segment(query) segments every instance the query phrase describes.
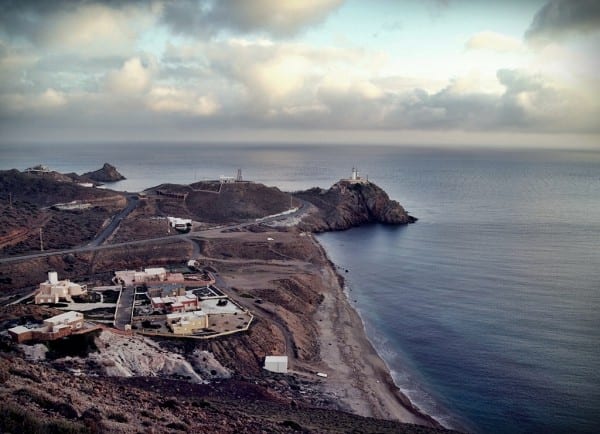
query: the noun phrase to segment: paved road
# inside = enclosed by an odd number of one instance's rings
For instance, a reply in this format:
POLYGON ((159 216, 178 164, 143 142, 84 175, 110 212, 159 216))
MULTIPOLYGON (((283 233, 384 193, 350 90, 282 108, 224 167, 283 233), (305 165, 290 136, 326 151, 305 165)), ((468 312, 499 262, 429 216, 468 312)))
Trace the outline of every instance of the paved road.
POLYGON ((92 247, 101 245, 116 229, 119 225, 137 206, 139 202, 139 197, 136 195, 127 195, 127 204, 125 208, 112 218, 112 220, 108 226, 92 241, 87 245, 92 247))
POLYGON ((115 326, 117 329, 124 330, 126 325, 130 324, 132 315, 135 292, 135 288, 132 286, 128 286, 123 289, 116 308, 115 315, 115 326))
MULTIPOLYGON (((268 217, 260 220, 260 222, 253 221, 236 224, 226 225, 216 228, 207 229, 202 231, 192 232, 184 234, 165 236, 105 245, 92 245, 92 243, 84 246, 70 249, 50 251, 34 254, 4 258, 0 258, 0 264, 9 263, 38 258, 63 254, 76 253, 116 248, 125 246, 140 245, 151 243, 156 243, 179 240, 184 240, 188 241, 192 237, 201 237, 203 232, 218 230, 239 229, 259 223, 268 223, 293 217, 299 217, 308 211, 309 204, 302 200, 295 198, 296 200, 301 201, 301 206, 293 213, 281 216, 268 217)), ((137 200, 133 200, 134 208, 137 204, 137 200)), ((125 211, 124 209, 119 215, 125 211)))

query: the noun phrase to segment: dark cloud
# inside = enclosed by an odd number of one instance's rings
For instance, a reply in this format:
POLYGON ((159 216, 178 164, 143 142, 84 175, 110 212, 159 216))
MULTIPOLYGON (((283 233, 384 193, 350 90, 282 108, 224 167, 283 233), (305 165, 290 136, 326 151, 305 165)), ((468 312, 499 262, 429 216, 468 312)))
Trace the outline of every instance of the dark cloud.
POLYGON ((554 0, 547 3, 536 13, 531 24, 525 34, 525 38, 530 41, 549 40, 571 33, 592 31, 600 29, 600 1, 596 0, 554 0))
MULTIPOLYGON (((101 20, 107 18, 105 14, 98 13, 98 10, 105 10, 113 12, 115 16, 124 11, 130 12, 134 10, 148 14, 152 12, 152 3, 141 0, 55 0, 8 0, 0 2, 0 37, 22 41, 28 41, 35 46, 45 47, 57 43, 63 42, 68 34, 65 30, 71 27, 76 27, 77 20, 68 20, 83 12, 84 16, 79 16, 83 22, 79 28, 71 28, 72 38, 78 38, 78 32, 85 32, 86 27, 94 24, 94 20, 101 20)), ((121 31, 126 31, 127 20, 132 16, 123 17, 121 24, 121 31)))
POLYGON ((544 87, 543 80, 540 76, 528 74, 519 70, 501 69, 497 71, 497 77, 500 83, 506 87, 506 93, 512 94, 529 91, 538 91, 544 87))
POLYGON ((438 92, 430 93, 422 89, 417 89, 401 95, 395 95, 386 102, 380 101, 388 113, 383 123, 386 128, 397 128, 439 130, 499 131, 554 132, 599 132, 599 127, 592 119, 591 113, 598 110, 586 106, 569 91, 555 87, 541 76, 529 74, 521 70, 500 69, 497 73, 498 80, 506 89, 501 95, 476 92, 468 92, 457 90, 453 83, 438 92))
POLYGON ((180 0, 166 2, 164 6, 163 20, 174 32, 198 35, 217 33, 222 30, 246 33, 262 32, 278 37, 295 35, 307 27, 321 22, 334 10, 342 4, 342 0, 322 0, 310 2, 287 2, 279 0, 256 0, 252 1, 242 0, 180 0))

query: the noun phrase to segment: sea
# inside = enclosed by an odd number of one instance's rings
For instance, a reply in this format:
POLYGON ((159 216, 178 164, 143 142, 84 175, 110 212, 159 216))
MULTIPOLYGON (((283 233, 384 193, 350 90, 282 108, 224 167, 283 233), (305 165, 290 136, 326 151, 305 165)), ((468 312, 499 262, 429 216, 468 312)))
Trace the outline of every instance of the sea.
POLYGON ((83 172, 97 169, 108 161, 128 178, 109 187, 120 190, 137 191, 163 183, 184 183, 235 175, 240 167, 243 177, 291 192, 316 186, 326 188, 356 168, 419 219, 415 224, 397 227, 374 224, 341 232, 324 233, 317 237, 346 280, 347 297, 360 314, 369 338, 388 366, 398 387, 419 407, 446 426, 477 433, 600 433, 600 150, 488 149, 483 148, 353 145, 122 143, 114 144, 1 145, 0 168, 24 168, 41 163, 61 172, 83 172))

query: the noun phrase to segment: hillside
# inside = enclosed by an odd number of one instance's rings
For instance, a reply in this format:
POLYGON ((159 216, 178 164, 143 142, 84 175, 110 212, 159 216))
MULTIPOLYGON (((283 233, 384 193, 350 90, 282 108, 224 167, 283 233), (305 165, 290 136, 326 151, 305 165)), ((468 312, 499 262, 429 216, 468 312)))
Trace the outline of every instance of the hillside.
POLYGON ((23 173, 16 170, 0 171, 0 189, 3 193, 0 199, 0 247, 2 256, 27 253, 40 250, 40 228, 42 232, 44 250, 69 248, 92 240, 108 218, 125 205, 126 200, 123 195, 112 191, 82 186, 69 177, 56 172, 39 173, 35 174, 23 173), (79 208, 63 210, 50 206, 74 201, 83 205, 79 208))
POLYGON ((65 175, 54 172, 35 174, 29 174, 13 169, 6 171, 0 171, 0 191, 4 192, 3 196, 12 193, 12 201, 26 201, 41 207, 51 206, 57 203, 66 203, 74 200, 87 201, 98 203, 105 201, 109 202, 114 200, 120 195, 112 191, 81 186, 65 175))
POLYGON ((202 222, 222 224, 226 223, 247 221, 283 212, 290 208, 290 195, 281 191, 275 187, 268 187, 262 184, 245 182, 220 184, 219 182, 201 182, 189 185, 164 184, 153 188, 147 192, 154 193, 159 200, 158 205, 159 210, 166 215, 176 215, 180 217, 188 217, 202 222))

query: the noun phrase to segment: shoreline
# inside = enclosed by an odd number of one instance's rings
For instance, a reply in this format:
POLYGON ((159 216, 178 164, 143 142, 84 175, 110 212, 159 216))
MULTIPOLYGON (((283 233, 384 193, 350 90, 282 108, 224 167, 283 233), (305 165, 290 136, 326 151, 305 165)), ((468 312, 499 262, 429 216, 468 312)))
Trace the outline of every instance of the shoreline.
POLYGON ((314 316, 319 332, 319 341, 321 349, 321 361, 329 375, 324 384, 324 391, 336 397, 349 411, 362 416, 387 419, 432 427, 445 428, 441 423, 417 407, 400 389, 394 381, 389 367, 368 338, 362 317, 351 304, 344 289, 344 278, 336 270, 336 266, 329 257, 326 250, 313 235, 313 241, 326 260, 326 264, 321 271, 327 291, 322 302, 314 316))

